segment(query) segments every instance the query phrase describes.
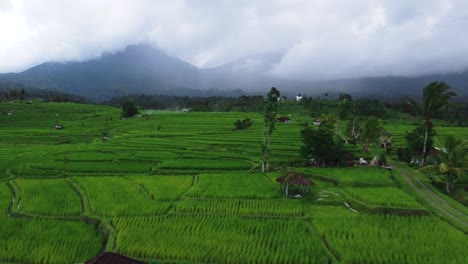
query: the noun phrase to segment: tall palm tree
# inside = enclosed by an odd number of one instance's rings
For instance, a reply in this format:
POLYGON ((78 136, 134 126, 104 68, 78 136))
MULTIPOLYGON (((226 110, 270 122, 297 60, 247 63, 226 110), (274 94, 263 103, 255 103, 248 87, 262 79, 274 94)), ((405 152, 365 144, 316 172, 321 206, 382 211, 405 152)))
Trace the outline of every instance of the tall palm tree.
POLYGON ((427 155, 427 143, 429 130, 432 125, 431 119, 446 112, 448 106, 448 102, 450 98, 457 95, 456 93, 452 92, 448 92, 450 86, 443 82, 433 82, 426 86, 423 90, 423 99, 420 107, 414 100, 409 100, 409 102, 418 113, 422 116, 425 129, 423 151, 421 160, 420 167, 423 167, 425 162, 425 158, 427 155))
POLYGON ((276 87, 272 87, 270 91, 267 95, 267 99, 264 105, 264 120, 263 135, 261 149, 261 156, 262 172, 268 172, 270 163, 271 151, 270 147, 271 139, 272 134, 275 129, 275 125, 277 116, 278 103, 278 98, 280 98, 280 93, 276 87))
POLYGON ((468 141, 463 139, 457 138, 453 135, 449 135, 446 140, 445 147, 440 149, 437 154, 438 164, 436 165, 430 165, 420 168, 418 171, 422 172, 437 173, 443 174, 446 178, 446 190, 448 194, 453 190, 454 184, 456 178, 461 178, 463 174, 466 169, 461 167, 468 150, 468 141))

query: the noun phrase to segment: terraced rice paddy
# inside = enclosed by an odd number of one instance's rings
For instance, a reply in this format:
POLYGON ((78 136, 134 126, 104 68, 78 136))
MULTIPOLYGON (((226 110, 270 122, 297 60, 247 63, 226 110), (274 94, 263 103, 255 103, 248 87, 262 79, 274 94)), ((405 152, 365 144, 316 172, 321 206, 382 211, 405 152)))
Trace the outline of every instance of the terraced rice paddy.
MULTIPOLYGON (((259 172, 259 164, 262 116, 257 113, 186 113, 154 110, 148 115, 120 120, 120 109, 90 105, 41 103, 29 104, 18 103, 0 103, 0 112, 13 111, 13 116, 1 115, 0 180, 0 263, 82 263, 104 250, 113 251, 152 263, 468 263, 465 251, 468 242, 465 230, 459 229, 442 220, 420 201, 417 195, 400 186, 397 174, 378 168, 295 168, 316 183, 310 193, 297 197, 285 197, 275 179, 289 171, 285 166, 299 159, 301 121, 312 121, 311 117, 291 113, 292 123, 278 124, 272 139, 272 172, 264 175, 259 172), (233 131, 233 121, 247 117, 254 119, 254 126, 245 131, 233 131), (109 132, 110 139, 107 143, 100 139, 103 131, 109 132), (64 130, 53 130, 56 120, 65 126, 64 130), (358 212, 346 208, 345 204, 358 207, 358 212)), ((457 133, 468 136, 468 129, 459 129, 457 133)), ((402 133, 403 125, 394 133, 398 136, 402 133)))
POLYGON ((27 214, 51 216, 79 216, 82 212, 80 197, 76 192, 74 192, 70 184, 64 179, 17 179, 10 184, 15 184, 20 191, 16 198, 19 199, 17 208, 13 208, 18 212, 27 214))

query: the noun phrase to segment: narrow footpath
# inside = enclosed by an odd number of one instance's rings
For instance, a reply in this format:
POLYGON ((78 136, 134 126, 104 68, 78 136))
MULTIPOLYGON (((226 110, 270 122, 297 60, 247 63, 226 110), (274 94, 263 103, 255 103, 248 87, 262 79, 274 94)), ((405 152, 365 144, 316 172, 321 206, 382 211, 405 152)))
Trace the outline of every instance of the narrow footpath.
POLYGON ((440 216, 446 219, 450 222, 457 222, 462 229, 467 233, 468 227, 467 215, 449 204, 438 194, 433 191, 424 183, 421 180, 415 173, 407 169, 403 169, 402 167, 396 167, 395 165, 394 170, 398 172, 409 185, 423 198, 435 209, 440 216))

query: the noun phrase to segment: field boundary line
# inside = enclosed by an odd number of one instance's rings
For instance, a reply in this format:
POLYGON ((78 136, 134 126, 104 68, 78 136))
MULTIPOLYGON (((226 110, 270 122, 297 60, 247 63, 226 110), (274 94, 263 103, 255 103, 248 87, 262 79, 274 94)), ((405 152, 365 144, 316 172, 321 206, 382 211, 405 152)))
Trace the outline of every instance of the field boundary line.
MULTIPOLYGON (((15 204, 18 200, 20 195, 21 194, 17 193, 15 187, 18 188, 13 182, 15 180, 11 180, 7 182, 7 185, 11 192, 12 196, 12 200, 8 208, 8 216, 10 216, 14 214, 12 211, 15 204)), ((19 190, 18 191, 19 193, 19 190)))
POLYGON ((159 202, 152 197, 150 193, 143 185, 143 184, 138 183, 134 180, 127 176, 123 176, 122 178, 123 178, 135 185, 137 185, 139 189, 141 189, 145 196, 146 196, 151 200, 155 202, 159 202))
POLYGON ((85 203, 83 199, 82 195, 78 189, 78 186, 74 186, 76 185, 68 178, 66 180, 67 182, 76 194, 79 196, 81 205, 81 213, 84 214, 85 212, 85 203))
POLYGON ((82 202, 83 208, 83 214, 89 213, 90 214, 92 213, 90 200, 85 189, 77 182, 72 178, 67 178, 67 180, 71 185, 74 190, 78 192, 79 195, 82 202))
POLYGON ((335 262, 340 263, 340 259, 339 255, 332 250, 327 241, 325 237, 326 236, 321 236, 314 224, 308 219, 306 222, 310 228, 312 228, 315 233, 316 234, 312 234, 309 230, 310 235, 315 235, 319 237, 325 249, 330 255, 330 257, 332 257, 334 261, 335 262))

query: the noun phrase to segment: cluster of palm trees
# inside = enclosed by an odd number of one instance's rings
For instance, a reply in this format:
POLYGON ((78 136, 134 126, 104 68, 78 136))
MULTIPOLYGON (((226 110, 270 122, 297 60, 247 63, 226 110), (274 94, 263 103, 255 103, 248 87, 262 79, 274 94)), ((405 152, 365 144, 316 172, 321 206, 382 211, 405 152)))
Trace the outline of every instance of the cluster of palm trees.
POLYGON ((448 91, 450 88, 445 82, 434 82, 423 88, 423 99, 421 105, 412 100, 409 100, 410 103, 422 118, 425 131, 424 138, 424 143, 421 161, 419 162, 420 168, 418 171, 428 173, 436 173, 445 175, 446 188, 446 192, 450 193, 453 191, 455 180, 461 178, 465 171, 462 164, 463 163, 468 150, 468 141, 458 138, 453 135, 449 135, 446 139, 445 146, 439 149, 436 155, 437 163, 435 164, 425 166, 428 151, 427 149, 427 145, 429 130, 432 125, 431 119, 440 115, 446 112, 449 105, 449 99, 457 95, 456 93, 448 91))

